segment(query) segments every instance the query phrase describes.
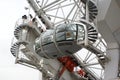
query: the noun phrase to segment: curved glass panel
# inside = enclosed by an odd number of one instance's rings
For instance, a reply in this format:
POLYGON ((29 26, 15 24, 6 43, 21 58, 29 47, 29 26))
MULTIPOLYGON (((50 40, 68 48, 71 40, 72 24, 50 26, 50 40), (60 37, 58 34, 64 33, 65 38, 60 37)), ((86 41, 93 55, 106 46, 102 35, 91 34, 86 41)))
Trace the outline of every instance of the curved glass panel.
POLYGON ((66 30, 66 24, 61 24, 62 25, 58 25, 56 28, 56 33, 65 32, 66 30))
POLYGON ((61 41, 74 40, 78 40, 78 39, 82 41, 84 40, 84 34, 85 36, 84 31, 85 33, 83 25, 77 24, 63 24, 58 26, 57 26, 55 30, 48 30, 45 32, 43 32, 40 41, 41 39, 41 44, 44 45, 51 43, 54 41, 53 39, 55 39, 56 42, 57 41, 61 41))
POLYGON ((35 51, 38 52, 40 48, 40 39, 38 37, 35 41, 35 51))
POLYGON ((85 33, 83 25, 76 24, 77 26, 77 33, 78 31, 77 36, 78 40, 83 41, 85 37, 85 33))
POLYGON ((48 30, 42 34, 42 45, 43 45, 53 42, 53 30, 48 30))
POLYGON ((79 39, 80 40, 84 40, 84 35, 85 35, 84 31, 85 33, 83 25, 77 24, 63 24, 58 26, 57 25, 56 32, 55 36, 56 34, 55 38, 56 36, 56 41, 69 40, 75 40, 79 39))
POLYGON ((66 32, 59 32, 61 33, 56 33, 56 41, 61 41, 66 40, 65 33, 66 32))
POLYGON ((76 24, 68 24, 66 28, 66 40, 73 40, 77 39, 76 35, 77 31, 76 33, 77 29, 77 28, 76 24))
POLYGON ((65 30, 66 24, 61 24, 63 25, 60 25, 56 27, 55 36, 56 41, 61 41, 66 40, 65 36, 66 28, 65 30))

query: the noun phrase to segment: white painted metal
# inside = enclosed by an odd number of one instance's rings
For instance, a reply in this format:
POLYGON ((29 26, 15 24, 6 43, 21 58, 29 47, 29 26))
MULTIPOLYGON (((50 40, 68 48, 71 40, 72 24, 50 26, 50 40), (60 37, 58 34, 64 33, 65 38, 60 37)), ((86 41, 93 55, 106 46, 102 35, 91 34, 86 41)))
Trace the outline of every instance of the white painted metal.
MULTIPOLYGON (((104 41, 101 40, 103 39, 100 39, 93 44, 92 45, 88 43, 88 45, 84 46, 87 49, 91 51, 92 52, 85 53, 84 51, 83 53, 78 55, 76 58, 79 62, 80 66, 81 64, 83 68, 84 66, 85 71, 89 73, 89 76, 91 73, 92 78, 95 78, 91 80, 119 80, 120 75, 120 63, 120 54, 119 56, 120 51, 119 47, 120 41, 120 22, 119 24, 120 18, 120 5, 118 0, 99 0, 98 3, 94 4, 98 6, 98 11, 99 11, 97 19, 98 19, 98 30, 101 34, 105 40, 108 45, 107 44, 107 53, 105 48, 101 48, 101 45, 106 47, 106 45, 104 45, 104 41), (97 73, 98 70, 100 70, 101 71, 97 73), (110 59, 110 60, 108 63, 107 61, 110 59), (99 76, 95 75, 98 74, 99 76), (105 73, 104 71, 105 68, 105 73), (83 55, 84 52, 84 56, 83 55), (107 54, 107 58, 106 56, 107 54)), ((85 6, 81 1, 83 0, 73 0, 75 1, 69 0, 53 0, 53 2, 49 2, 49 0, 41 0, 39 5, 38 2, 34 0, 27 0, 32 7, 35 12, 41 20, 42 23, 49 28, 53 28, 55 26, 59 24, 68 23, 75 23, 80 21, 80 17, 81 19, 85 14, 85 6), (68 15, 66 11, 63 11, 70 6, 71 10, 68 9, 68 15), (56 14, 51 13, 50 11, 52 11, 56 14), (51 18, 51 22, 50 20, 49 18, 51 18), (66 3, 71 2, 68 4, 66 3), (61 15, 63 16, 58 16, 61 15)), ((55 77, 55 76, 57 73, 57 71, 61 65, 57 60, 50 60, 39 57, 35 52, 33 47, 36 37, 33 37, 34 35, 39 36, 35 34, 40 34, 38 27, 34 27, 36 28, 32 29, 35 33, 33 34, 34 33, 28 31, 28 28, 23 29, 22 27, 19 31, 19 32, 23 34, 19 34, 21 35, 15 34, 15 35, 19 43, 14 44, 11 51, 16 58, 16 62, 18 62, 25 65, 35 68, 39 70, 43 73, 43 80, 45 80, 55 77), (17 51, 23 52, 23 55, 27 57, 28 58, 19 58, 19 54, 21 54, 17 51), (24 45, 24 41, 28 41, 25 43, 24 45), (23 45, 20 49, 19 45, 20 46, 23 45), (26 47, 22 49, 21 50, 22 47, 26 47), (29 36, 29 38, 25 38, 29 36), (22 35, 25 34, 27 35, 22 35), (42 61, 43 59, 43 63, 42 61)), ((84 80, 80 78, 75 78, 79 75, 76 76, 76 74, 72 74, 68 71, 66 70, 60 79, 61 80, 84 80)), ((89 11, 87 11, 86 18, 88 22, 89 20, 89 16, 91 15, 88 15, 89 11)), ((86 9, 89 9, 89 7, 86 7, 86 9)), ((86 38, 86 44, 88 40, 86 38)), ((96 10, 95 14, 97 12, 96 10)), ((93 1, 95 0, 91 0, 93 1)))

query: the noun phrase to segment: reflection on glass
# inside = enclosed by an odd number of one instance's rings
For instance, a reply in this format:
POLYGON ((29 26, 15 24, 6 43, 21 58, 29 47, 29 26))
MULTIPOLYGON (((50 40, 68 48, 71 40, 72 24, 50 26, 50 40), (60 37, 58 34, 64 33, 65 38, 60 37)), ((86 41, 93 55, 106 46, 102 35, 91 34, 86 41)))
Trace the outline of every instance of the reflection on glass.
POLYGON ((61 33, 57 33, 56 36, 56 41, 62 41, 66 39, 65 36, 65 32, 59 32, 61 33))
POLYGON ((56 41, 67 40, 76 40, 78 38, 80 40, 84 40, 84 27, 82 25, 76 24, 65 24, 58 26, 56 30, 56 41))
POLYGON ((45 32, 44 31, 42 38, 42 45, 43 45, 53 42, 53 36, 52 38, 53 34, 53 30, 49 30, 45 32))
POLYGON ((83 25, 77 25, 78 27, 78 34, 77 38, 82 41, 83 40, 84 40, 85 33, 83 25))
POLYGON ((37 52, 40 48, 40 41, 38 37, 35 41, 35 49, 37 52))
POLYGON ((85 33, 83 25, 77 24, 63 24, 58 26, 57 26, 55 30, 47 30, 46 32, 42 33, 41 40, 40 38, 42 45, 44 45, 50 43, 52 43, 54 41, 62 41, 73 40, 77 40, 78 39, 82 41, 83 39, 84 41, 84 34, 85 36, 84 31, 85 33))

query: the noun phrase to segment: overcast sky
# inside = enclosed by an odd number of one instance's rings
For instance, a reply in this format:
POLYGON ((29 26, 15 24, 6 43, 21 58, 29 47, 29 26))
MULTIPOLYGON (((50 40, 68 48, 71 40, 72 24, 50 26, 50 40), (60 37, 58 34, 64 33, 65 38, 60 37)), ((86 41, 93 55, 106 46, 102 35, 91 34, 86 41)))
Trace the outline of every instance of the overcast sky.
POLYGON ((39 80, 39 73, 38 71, 21 65, 15 64, 14 65, 15 59, 12 55, 10 51, 11 43, 11 41, 13 37, 13 33, 16 20, 22 16, 23 14, 27 12, 27 11, 24 10, 24 7, 27 6, 28 6, 27 1, 28 0, 0 0, 0 29, 1 27, 0 32, 0 80, 39 80))

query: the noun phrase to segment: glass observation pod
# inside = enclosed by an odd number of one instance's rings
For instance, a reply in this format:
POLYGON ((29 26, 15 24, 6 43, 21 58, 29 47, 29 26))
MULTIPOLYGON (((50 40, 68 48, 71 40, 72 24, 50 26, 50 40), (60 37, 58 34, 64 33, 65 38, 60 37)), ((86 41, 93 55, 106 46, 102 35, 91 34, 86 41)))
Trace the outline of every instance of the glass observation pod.
POLYGON ((62 24, 55 27, 55 29, 47 30, 47 31, 42 33, 40 37, 36 39, 35 44, 35 49, 36 53, 45 58, 55 58, 63 56, 70 55, 76 52, 82 48, 81 46, 77 44, 78 39, 80 43, 80 41, 83 42, 84 42, 85 38, 85 29, 86 31, 85 27, 86 28, 85 24, 81 23, 81 24, 76 23, 78 24, 73 23, 75 24, 62 24))

